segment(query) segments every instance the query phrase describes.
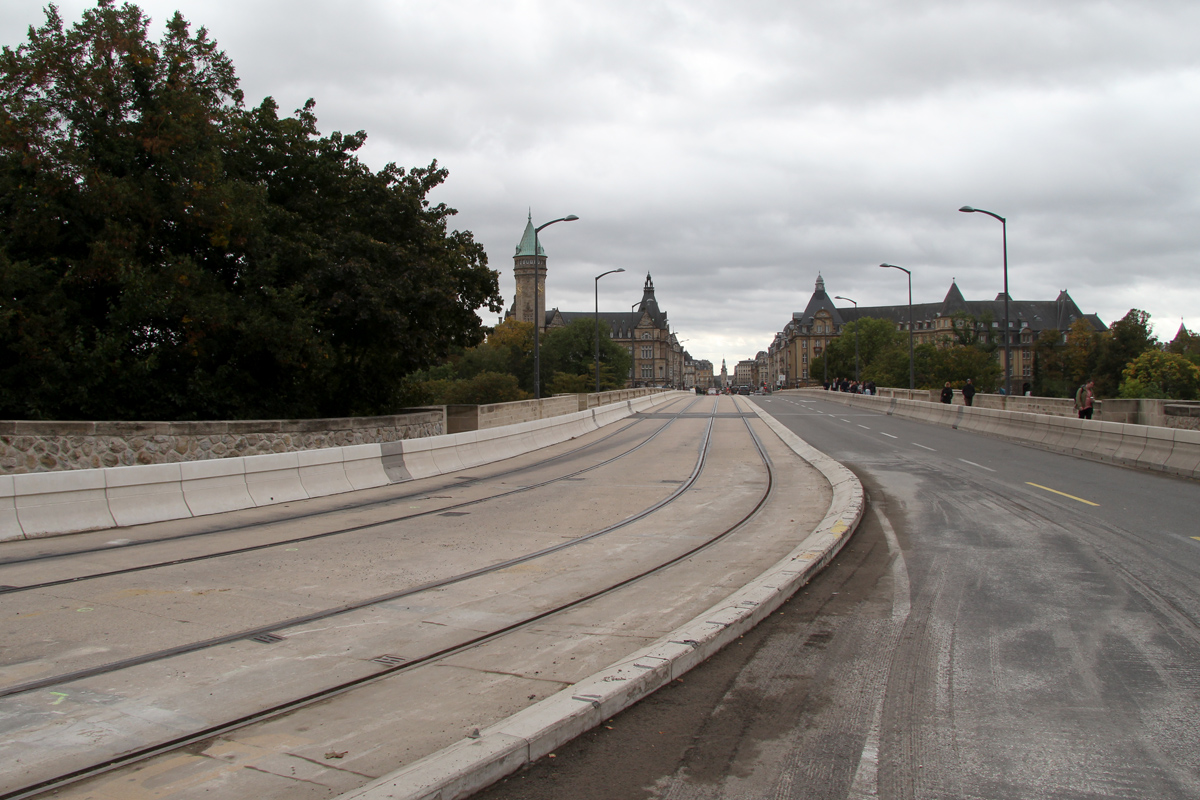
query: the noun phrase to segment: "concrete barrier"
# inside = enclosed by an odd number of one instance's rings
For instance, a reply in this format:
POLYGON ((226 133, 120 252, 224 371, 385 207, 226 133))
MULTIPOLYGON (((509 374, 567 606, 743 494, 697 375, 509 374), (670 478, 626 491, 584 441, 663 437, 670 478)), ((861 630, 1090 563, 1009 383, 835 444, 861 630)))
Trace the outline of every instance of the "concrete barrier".
POLYGON ((140 467, 119 467, 105 470, 106 493, 110 512, 116 525, 120 527, 190 517, 191 513, 183 493, 181 464, 148 465, 140 467))
POLYGON ((180 463, 183 493, 192 516, 201 516, 254 507, 254 502, 246 486, 244 457, 180 463))
POLYGON ((508 458, 573 439, 636 413, 684 396, 681 392, 666 392, 629 399, 605 406, 502 427, 391 442, 362 444, 314 450, 175 463, 9 475, 0 475, 0 542, 201 516, 370 488, 462 470, 508 458))
POLYGON ((1200 478, 1200 431, 1196 431, 1181 429, 1173 429, 1174 439, 1172 451, 1164 466, 1165 471, 1185 477, 1200 478))
POLYGON ((29 473, 13 475, 16 513, 21 528, 27 538, 35 538, 55 534, 63 527, 79 530, 116 527, 105 494, 105 475, 103 470, 80 470, 68 472, 29 473))
POLYGON ((25 538, 20 526, 16 514, 14 481, 11 475, 0 476, 0 542, 25 538))
POLYGON ((1044 449, 1148 470, 1163 471, 1190 478, 1200 478, 1200 431, 1100 420, 1083 420, 1073 417, 926 402, 895 398, 889 410, 884 410, 875 398, 820 390, 802 389, 787 392, 931 423, 1016 441, 1044 449))

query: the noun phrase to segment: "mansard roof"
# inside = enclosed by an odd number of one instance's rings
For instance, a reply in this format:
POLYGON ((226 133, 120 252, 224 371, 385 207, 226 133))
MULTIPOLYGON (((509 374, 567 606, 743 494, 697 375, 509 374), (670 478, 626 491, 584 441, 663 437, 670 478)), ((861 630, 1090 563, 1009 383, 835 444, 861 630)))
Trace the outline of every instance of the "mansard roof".
POLYGON ((840 310, 834 305, 832 300, 827 294, 822 276, 818 274, 814 291, 806 308, 801 314, 793 314, 793 319, 797 320, 804 325, 810 324, 818 312, 824 310, 832 316, 834 324, 840 326, 844 322, 840 310))
MULTIPOLYGON (((1007 307, 1011 328, 1021 328, 1023 324, 1035 331, 1049 329, 1068 330, 1073 322, 1083 318, 1097 331, 1107 330, 1107 326, 1094 314, 1084 314, 1065 289, 1053 301, 1018 301, 1010 299, 1007 307)), ((883 318, 904 326, 909 320, 909 304, 868 307, 837 308, 825 291, 823 278, 818 277, 815 290, 804 312, 794 314, 790 324, 809 326, 818 311, 825 310, 829 312, 836 326, 864 318, 883 318)), ((919 322, 961 314, 973 316, 976 320, 1000 323, 1004 318, 1004 294, 1000 293, 993 300, 967 301, 954 281, 943 300, 936 303, 913 303, 912 308, 912 320, 919 322)))

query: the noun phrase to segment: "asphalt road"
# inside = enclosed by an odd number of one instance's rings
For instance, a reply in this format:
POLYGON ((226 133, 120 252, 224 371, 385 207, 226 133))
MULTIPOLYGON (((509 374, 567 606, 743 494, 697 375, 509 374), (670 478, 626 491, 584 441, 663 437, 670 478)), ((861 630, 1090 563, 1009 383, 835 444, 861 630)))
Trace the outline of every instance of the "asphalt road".
POLYGON ((872 502, 864 523, 832 567, 766 622, 707 664, 522 773, 477 796, 481 800, 707 798, 1200 798, 1200 484, 1054 454, 983 436, 780 394, 755 400, 810 443, 848 465, 862 479, 872 502))

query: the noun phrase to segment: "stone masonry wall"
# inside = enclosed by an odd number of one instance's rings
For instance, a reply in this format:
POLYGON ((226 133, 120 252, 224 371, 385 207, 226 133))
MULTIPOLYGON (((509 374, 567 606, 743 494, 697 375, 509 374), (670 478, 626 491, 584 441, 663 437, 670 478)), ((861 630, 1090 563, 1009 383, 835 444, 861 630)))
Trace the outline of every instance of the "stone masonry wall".
POLYGON ((379 443, 444 434, 446 413, 441 407, 417 409, 395 416, 306 420, 213 421, 203 422, 56 422, 0 421, 0 474, 10 474, 166 463, 278 453, 370 443, 379 443))

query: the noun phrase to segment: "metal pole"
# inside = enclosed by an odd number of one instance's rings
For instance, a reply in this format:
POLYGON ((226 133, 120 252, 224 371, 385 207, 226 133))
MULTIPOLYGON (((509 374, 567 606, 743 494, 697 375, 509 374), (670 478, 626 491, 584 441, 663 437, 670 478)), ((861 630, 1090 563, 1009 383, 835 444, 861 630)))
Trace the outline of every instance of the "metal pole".
POLYGON ((599 351, 600 331, 598 313, 598 283, 600 278, 612 273, 625 272, 624 268, 619 268, 605 272, 597 276, 594 281, 595 293, 595 350, 594 356, 595 366, 595 392, 600 393, 600 380, 599 351))
POLYGON ((1003 263, 1004 277, 1004 341, 1005 363, 1005 397, 1011 396, 1011 382, 1012 368, 1010 354, 1010 345, 1011 333, 1009 329, 1009 294, 1008 281, 1006 227, 1006 220, 1002 218, 1003 263))
POLYGON ((538 258, 538 234, 541 228, 535 228, 535 235, 533 249, 534 271, 534 279, 535 283, 533 304, 534 330, 533 367, 534 377, 533 388, 534 400, 540 399, 540 327, 541 323, 539 309, 539 298, 540 266, 538 258))
POLYGON ((538 259, 538 242, 540 230, 558 222, 579 220, 576 215, 569 215, 565 217, 553 220, 535 228, 535 234, 533 250, 535 287, 534 288, 534 307, 533 311, 535 328, 534 333, 534 399, 540 399, 540 328, 543 321, 542 316, 539 312, 539 291, 540 265, 538 259))
POLYGON ((879 265, 881 268, 893 268, 905 272, 908 277, 908 298, 909 320, 910 380, 909 390, 915 390, 915 371, 914 348, 914 325, 912 303, 911 280, 911 270, 892 264, 884 263, 879 265))
POLYGON ((1009 300, 1007 256, 1006 218, 989 211, 968 206, 963 206, 958 211, 968 213, 982 213, 999 220, 1002 224, 1004 300, 1004 325, 1003 329, 1004 343, 1004 389, 1006 397, 1011 395, 1011 371, 1009 317, 1009 300))
POLYGON ((857 302, 847 297, 836 295, 834 299, 840 299, 845 300, 854 304, 856 310, 855 329, 855 381, 860 381, 859 336, 858 338, 859 319, 857 316, 857 302))

